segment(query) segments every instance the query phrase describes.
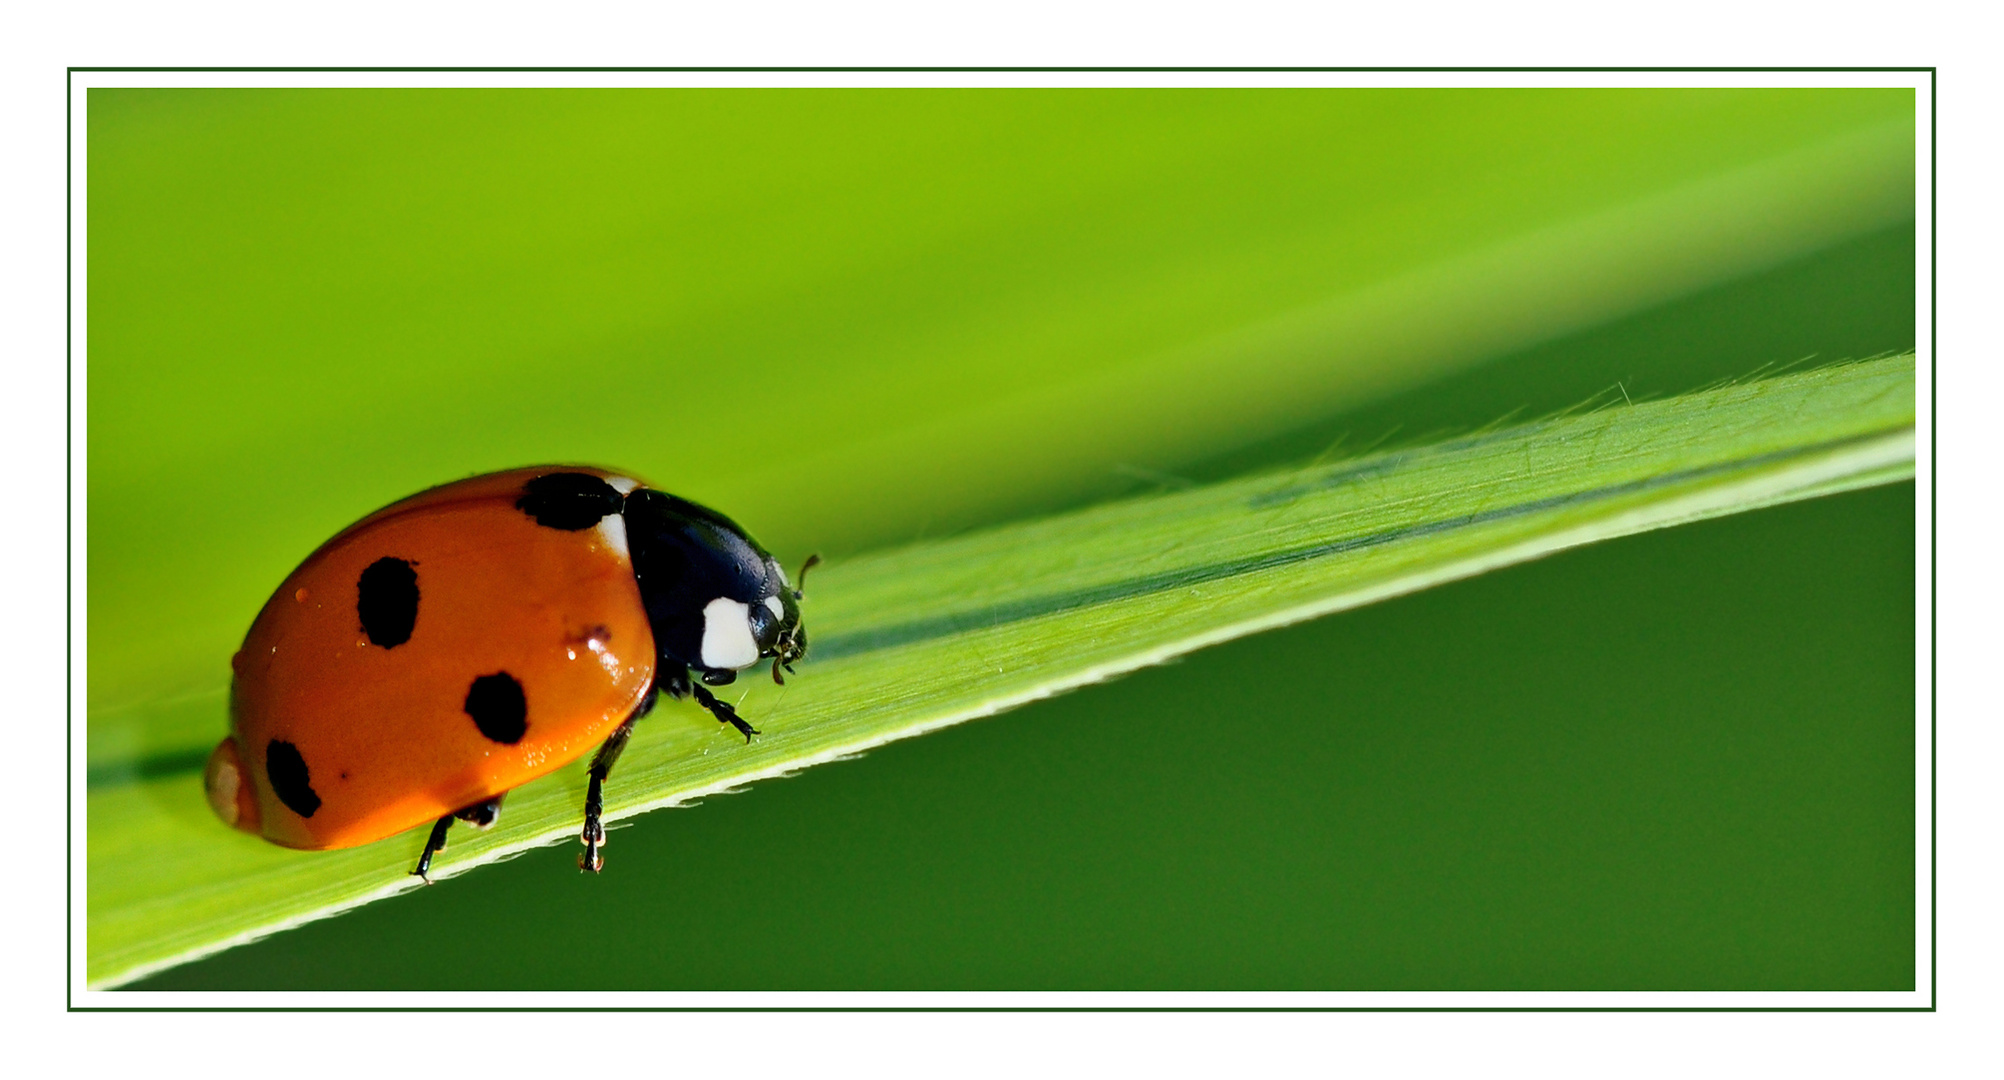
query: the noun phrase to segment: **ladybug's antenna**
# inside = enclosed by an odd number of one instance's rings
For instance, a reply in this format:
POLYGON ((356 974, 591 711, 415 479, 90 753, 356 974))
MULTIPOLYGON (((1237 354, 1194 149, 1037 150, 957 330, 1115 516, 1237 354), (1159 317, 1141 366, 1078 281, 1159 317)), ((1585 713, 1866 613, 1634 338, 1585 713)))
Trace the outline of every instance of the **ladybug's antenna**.
POLYGON ((798 600, 802 598, 802 588, 807 572, 821 561, 819 554, 815 552, 806 559, 797 575, 796 586, 793 591, 794 598, 798 600))
MULTIPOLYGON (((781 673, 783 669, 790 674, 794 670, 788 660, 797 658, 803 654, 805 646, 804 637, 797 629, 780 640, 771 668, 771 675, 775 684, 785 686, 785 680, 781 673)), ((803 597, 802 587, 807 572, 821 561, 819 553, 807 556, 796 577, 795 586, 791 591, 793 599, 797 601, 803 597)))

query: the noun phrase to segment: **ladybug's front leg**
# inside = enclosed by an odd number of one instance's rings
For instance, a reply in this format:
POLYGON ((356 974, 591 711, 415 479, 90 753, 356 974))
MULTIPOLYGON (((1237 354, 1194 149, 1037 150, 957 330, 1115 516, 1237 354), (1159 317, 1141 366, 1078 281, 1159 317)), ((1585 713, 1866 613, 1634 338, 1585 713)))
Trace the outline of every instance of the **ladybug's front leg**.
MULTIPOLYGON (((760 733, 738 714, 731 705, 722 701, 709 692, 705 685, 695 684, 691 687, 696 702, 713 714, 719 722, 729 724, 742 734, 749 745, 752 736, 760 733)), ((718 679, 705 675, 705 681, 720 685, 730 680, 718 679)))
POLYGON ((731 671, 704 671, 701 683, 692 683, 687 669, 683 667, 666 668, 664 659, 664 673, 661 677, 662 690, 678 700, 692 694, 698 704, 713 714, 719 722, 729 724, 744 736, 748 744, 753 735, 762 734, 739 715, 733 706, 718 699, 704 685, 726 685, 734 681, 736 673, 731 671))

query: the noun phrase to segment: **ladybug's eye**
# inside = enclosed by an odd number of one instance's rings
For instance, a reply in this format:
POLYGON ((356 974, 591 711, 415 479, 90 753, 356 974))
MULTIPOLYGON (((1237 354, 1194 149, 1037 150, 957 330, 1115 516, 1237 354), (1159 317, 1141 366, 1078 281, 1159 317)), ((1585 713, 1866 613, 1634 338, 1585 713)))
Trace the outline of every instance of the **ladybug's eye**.
POLYGON ((757 645, 761 655, 769 655, 775 650, 782 630, 784 619, 784 609, 777 598, 768 598, 762 602, 749 605, 747 613, 748 624, 753 638, 757 645))

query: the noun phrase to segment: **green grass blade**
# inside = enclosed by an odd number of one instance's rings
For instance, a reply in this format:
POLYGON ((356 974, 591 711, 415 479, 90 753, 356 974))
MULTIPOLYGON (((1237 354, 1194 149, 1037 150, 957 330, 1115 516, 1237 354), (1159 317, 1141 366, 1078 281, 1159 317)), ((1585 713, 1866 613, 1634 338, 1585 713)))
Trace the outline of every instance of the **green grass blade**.
MULTIPOLYGON (((607 794, 611 820, 682 803, 1024 703, 1247 633, 1374 601, 1592 541, 1912 476, 1915 358, 1905 355, 1810 371, 1653 402, 1621 405, 1440 443, 1115 504, 838 562, 816 571, 806 611, 815 645, 811 660, 785 688, 749 679, 741 706, 766 733, 748 747, 692 706, 667 702, 639 730, 607 794)), ((421 831, 345 852, 293 853, 226 830, 211 817, 200 794, 199 760, 224 723, 221 690, 140 708, 213 715, 205 743, 171 747, 92 746, 89 800, 89 983, 102 988, 417 886, 406 874, 422 843, 421 831)), ((433 868, 439 879, 576 834, 585 783, 581 762, 511 794, 500 827, 482 836, 463 830, 433 868)))
MULTIPOLYGON (((539 461, 593 461, 631 470, 740 520, 779 554, 850 553, 1083 505, 1132 491, 1125 468, 1182 469, 1501 358, 1884 233, 1906 233, 1867 292, 1911 311, 1916 115, 1912 89, 1454 90, 91 91, 89 116, 88 693, 95 761, 132 733, 95 730, 106 711, 210 689, 271 585, 334 530, 388 500, 448 478, 539 461), (629 421, 609 421, 609 386, 630 397, 629 421)), ((1843 313, 1858 306, 1815 285, 1783 302, 1821 305, 1816 334, 1789 333, 1787 313, 1671 349, 1698 364, 1667 370, 1620 344, 1591 379, 1544 397, 1520 381, 1474 409, 1478 425, 1521 406, 1538 415, 1623 378, 1660 396, 1788 357, 1848 358, 1912 346, 1912 330, 1858 338, 1843 313)))

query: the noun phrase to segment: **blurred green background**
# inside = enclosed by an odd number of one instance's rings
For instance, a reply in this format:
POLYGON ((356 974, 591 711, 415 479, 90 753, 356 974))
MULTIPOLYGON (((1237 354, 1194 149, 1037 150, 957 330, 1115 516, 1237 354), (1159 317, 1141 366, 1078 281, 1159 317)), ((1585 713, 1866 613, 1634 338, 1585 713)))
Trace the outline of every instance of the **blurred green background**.
MULTIPOLYGON (((1577 405, 1601 395, 1661 396, 1770 365, 1868 355, 1914 345, 1913 94, 1890 91, 92 91, 88 110, 90 765, 197 758, 221 733, 226 658, 268 590, 318 541, 376 504, 468 472, 547 460, 615 463, 734 514, 784 557, 855 552, 1069 505, 1577 405), (180 699, 188 730, 145 720, 180 699)), ((1901 989, 1913 985, 1913 486, 1905 484, 1626 540, 1203 652, 1182 662, 620 829, 604 877, 581 880, 559 847, 153 977, 140 987, 1901 989)))

